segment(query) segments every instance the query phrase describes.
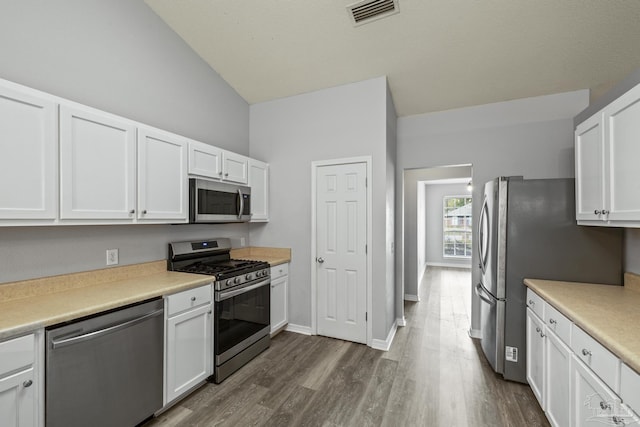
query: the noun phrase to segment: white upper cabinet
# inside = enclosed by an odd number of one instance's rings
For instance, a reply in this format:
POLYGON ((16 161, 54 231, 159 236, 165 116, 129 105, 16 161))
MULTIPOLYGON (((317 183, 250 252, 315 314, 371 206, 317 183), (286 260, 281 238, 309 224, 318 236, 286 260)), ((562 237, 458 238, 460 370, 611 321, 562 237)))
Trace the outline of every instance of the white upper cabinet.
POLYGON ((60 105, 60 219, 96 219, 100 220, 131 219, 135 217, 136 152, 136 129, 133 123, 117 117, 91 109, 74 106, 60 105))
POLYGON ((604 207, 604 132, 601 118, 601 114, 597 114, 576 127, 575 136, 576 183, 576 220, 597 220, 601 218, 604 207))
POLYGON ((249 161, 248 157, 227 151, 223 151, 223 178, 224 180, 242 184, 248 184, 248 165, 249 161))
POLYGON ((190 174, 217 179, 221 179, 223 175, 222 168, 222 150, 216 147, 196 141, 189 141, 189 161, 188 170, 190 174))
POLYGON ((252 212, 251 222, 267 222, 269 219, 269 164, 253 159, 249 159, 249 184, 251 188, 251 214, 252 212))
POLYGON ((57 212, 57 138, 56 105, 53 100, 38 92, 2 81, 0 83, 0 220, 55 220, 57 212))
POLYGON ((605 141, 608 146, 608 175, 610 194, 609 193, 608 219, 612 221, 640 221, 640 169, 637 164, 640 157, 640 85, 621 96, 604 109, 605 141))
POLYGON ((138 197, 137 218, 141 220, 154 220, 186 222, 188 213, 187 144, 185 140, 179 136, 148 127, 138 127, 138 197))
POLYGON ((640 227, 640 170, 637 166, 637 160, 640 155, 640 84, 631 89, 576 127, 575 137, 576 159, 576 217, 579 223, 589 225, 600 225, 634 227, 640 227))
POLYGON ((232 152, 227 151, 211 145, 195 141, 189 141, 189 163, 188 168, 189 174, 247 185, 249 180, 249 158, 232 152))

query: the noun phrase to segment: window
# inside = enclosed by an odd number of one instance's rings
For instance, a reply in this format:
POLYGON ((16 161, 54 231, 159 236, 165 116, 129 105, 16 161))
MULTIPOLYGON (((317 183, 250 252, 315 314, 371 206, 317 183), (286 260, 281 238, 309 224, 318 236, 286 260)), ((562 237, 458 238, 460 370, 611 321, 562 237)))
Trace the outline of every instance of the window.
POLYGON ((450 257, 471 258, 472 250, 472 200, 471 196, 445 196, 443 199, 443 257, 450 257))

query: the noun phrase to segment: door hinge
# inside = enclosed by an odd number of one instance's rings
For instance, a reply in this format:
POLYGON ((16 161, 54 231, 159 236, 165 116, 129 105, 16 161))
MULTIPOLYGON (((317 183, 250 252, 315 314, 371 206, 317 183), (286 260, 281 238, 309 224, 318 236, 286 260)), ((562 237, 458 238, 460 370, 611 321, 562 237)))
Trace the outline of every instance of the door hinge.
POLYGON ((365 312, 365 321, 368 321, 368 312, 365 312))
POLYGON ((365 254, 368 254, 368 246, 369 245, 365 244, 365 254))
POLYGON ((368 178, 365 178, 365 188, 369 187, 368 186, 368 178))

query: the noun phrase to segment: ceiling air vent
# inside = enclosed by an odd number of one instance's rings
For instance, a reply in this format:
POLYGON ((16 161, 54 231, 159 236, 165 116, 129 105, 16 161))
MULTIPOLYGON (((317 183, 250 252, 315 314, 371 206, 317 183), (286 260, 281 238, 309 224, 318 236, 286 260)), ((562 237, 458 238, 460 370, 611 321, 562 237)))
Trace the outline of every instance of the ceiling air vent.
POLYGON ((398 0, 365 0, 347 6, 347 10, 355 26, 371 22, 394 14, 399 12, 398 4, 398 0))

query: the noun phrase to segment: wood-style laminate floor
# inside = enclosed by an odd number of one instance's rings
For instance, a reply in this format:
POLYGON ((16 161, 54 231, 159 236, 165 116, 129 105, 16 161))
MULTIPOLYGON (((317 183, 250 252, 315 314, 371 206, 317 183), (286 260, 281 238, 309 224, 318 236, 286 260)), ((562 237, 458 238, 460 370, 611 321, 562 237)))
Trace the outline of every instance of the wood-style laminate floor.
POLYGON ((166 412, 147 423, 144 427, 177 426, 492 426, 549 426, 529 386, 502 380, 491 370, 483 355, 478 342, 468 337, 469 320, 470 274, 468 270, 435 268, 427 270, 420 292, 421 302, 405 302, 406 326, 398 329, 390 351, 382 352, 362 345, 324 337, 283 332, 273 338, 270 348, 219 385, 207 384, 166 412))

